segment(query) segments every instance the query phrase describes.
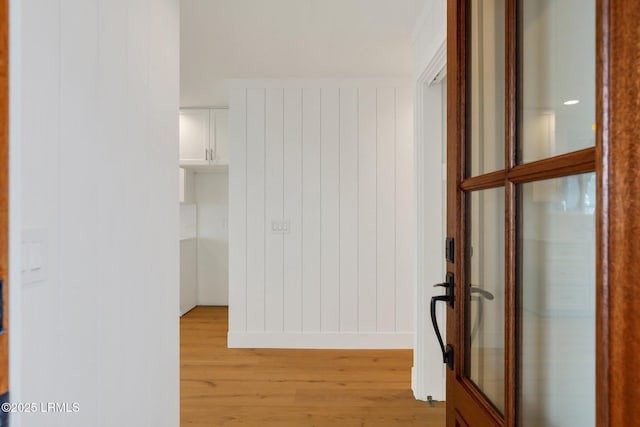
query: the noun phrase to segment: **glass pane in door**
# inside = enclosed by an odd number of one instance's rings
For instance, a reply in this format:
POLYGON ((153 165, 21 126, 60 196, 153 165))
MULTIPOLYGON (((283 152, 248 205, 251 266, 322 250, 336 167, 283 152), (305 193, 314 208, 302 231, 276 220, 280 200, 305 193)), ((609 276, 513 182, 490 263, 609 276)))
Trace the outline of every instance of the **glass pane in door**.
POLYGON ((520 425, 524 427, 588 427, 595 424, 595 175, 591 173, 524 184, 521 188, 522 208, 522 229, 520 235, 522 251, 521 289, 522 297, 521 328, 521 380, 520 425))
POLYGON ((595 95, 596 69, 595 0, 522 0, 521 29, 522 33, 521 58, 522 97, 521 102, 521 133, 520 162, 524 163, 589 147, 595 146, 595 95))
POLYGON ((466 370, 469 377, 500 412, 504 412, 504 403, 505 311, 504 228, 505 222, 504 205, 505 193, 503 188, 499 188, 472 192, 469 197, 470 204, 469 215, 470 254, 467 277, 467 287, 469 306, 466 329, 467 333, 467 353, 466 370))
POLYGON ((505 86, 505 0, 475 0, 470 2, 470 32, 469 43, 470 58, 468 82, 470 93, 469 101, 470 117, 470 171, 472 177, 504 168, 505 86))

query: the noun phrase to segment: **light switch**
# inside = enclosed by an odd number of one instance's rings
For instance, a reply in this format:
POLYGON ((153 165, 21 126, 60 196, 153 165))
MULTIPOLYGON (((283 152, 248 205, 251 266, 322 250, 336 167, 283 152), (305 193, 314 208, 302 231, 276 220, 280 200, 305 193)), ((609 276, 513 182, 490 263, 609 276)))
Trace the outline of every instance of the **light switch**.
POLYGON ((21 262, 22 270, 22 278, 23 284, 31 284, 41 282, 45 282, 47 278, 47 229, 24 229, 22 235, 22 258, 21 262))

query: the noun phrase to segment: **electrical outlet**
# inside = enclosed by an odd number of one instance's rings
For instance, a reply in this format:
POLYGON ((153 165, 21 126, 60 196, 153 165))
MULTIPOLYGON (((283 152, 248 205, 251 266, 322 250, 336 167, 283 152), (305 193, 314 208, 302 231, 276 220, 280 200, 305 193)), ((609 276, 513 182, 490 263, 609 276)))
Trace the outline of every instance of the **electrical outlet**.
POLYGON ((289 233, 290 229, 290 221, 286 220, 273 220, 271 226, 271 230, 273 234, 284 234, 289 233))

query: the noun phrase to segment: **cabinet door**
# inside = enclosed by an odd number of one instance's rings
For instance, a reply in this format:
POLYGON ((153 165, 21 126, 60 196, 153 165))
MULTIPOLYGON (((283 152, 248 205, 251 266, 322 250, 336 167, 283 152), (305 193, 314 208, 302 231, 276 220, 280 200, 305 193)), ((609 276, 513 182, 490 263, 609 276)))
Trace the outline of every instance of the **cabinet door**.
POLYGON ((179 137, 180 149, 180 162, 184 164, 204 164, 208 163, 209 157, 209 140, 210 118, 208 109, 190 109, 180 111, 180 133, 179 137))
POLYGON ((211 111, 211 120, 215 125, 214 140, 211 141, 212 147, 215 146, 215 163, 227 165, 229 162, 229 138, 228 115, 228 109, 216 109, 211 111))

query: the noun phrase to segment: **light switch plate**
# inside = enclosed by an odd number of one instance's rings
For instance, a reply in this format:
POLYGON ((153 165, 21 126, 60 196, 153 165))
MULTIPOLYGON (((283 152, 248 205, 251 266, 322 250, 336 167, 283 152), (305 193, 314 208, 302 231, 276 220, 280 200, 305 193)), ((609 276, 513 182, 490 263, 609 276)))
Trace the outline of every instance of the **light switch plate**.
POLYGON ((47 263, 47 254, 48 250, 47 239, 47 229, 24 229, 22 233, 22 275, 23 285, 46 281, 48 272, 47 263))

